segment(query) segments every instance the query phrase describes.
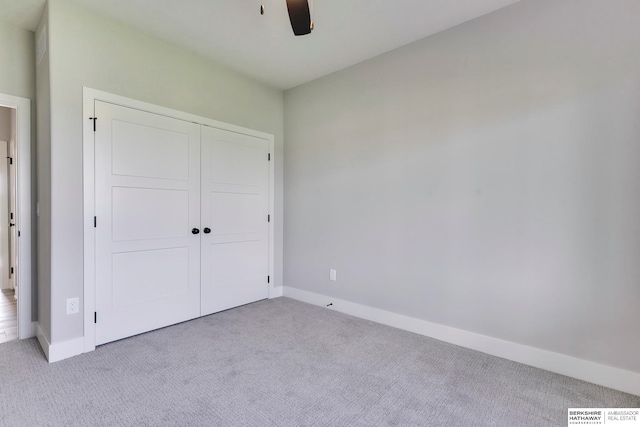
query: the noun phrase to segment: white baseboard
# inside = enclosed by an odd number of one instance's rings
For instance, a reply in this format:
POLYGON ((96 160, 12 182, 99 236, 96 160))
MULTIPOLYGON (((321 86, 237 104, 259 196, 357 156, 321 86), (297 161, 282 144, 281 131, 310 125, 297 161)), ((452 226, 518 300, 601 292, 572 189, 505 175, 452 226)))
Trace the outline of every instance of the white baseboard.
POLYGON ((282 286, 278 286, 280 287, 270 287, 269 290, 269 299, 271 299, 281 297, 283 296, 283 291, 284 287, 282 286))
POLYGON ((298 289, 284 286, 284 296, 318 306, 325 307, 331 303, 330 309, 350 315, 401 329, 521 363, 603 386, 640 396, 640 373, 628 371, 541 349, 527 346, 463 330, 410 317, 298 289))
POLYGON ((27 339, 32 338, 37 336, 37 322, 31 322, 26 330, 20 330, 20 327, 19 330, 19 339, 27 339))
POLYGON ((49 342, 47 338, 43 332, 39 324, 40 323, 36 323, 36 336, 39 343, 42 349, 45 354, 45 356, 49 361, 49 352, 50 346, 49 342))
POLYGON ((59 361, 84 353, 84 337, 81 337, 59 343, 52 344, 50 348, 49 358, 48 359, 49 363, 53 363, 59 361))
POLYGON ((49 363, 53 363, 59 361, 84 353, 84 337, 81 337, 65 341, 59 343, 51 344, 40 328, 39 324, 36 325, 37 332, 36 336, 42 348, 49 363))

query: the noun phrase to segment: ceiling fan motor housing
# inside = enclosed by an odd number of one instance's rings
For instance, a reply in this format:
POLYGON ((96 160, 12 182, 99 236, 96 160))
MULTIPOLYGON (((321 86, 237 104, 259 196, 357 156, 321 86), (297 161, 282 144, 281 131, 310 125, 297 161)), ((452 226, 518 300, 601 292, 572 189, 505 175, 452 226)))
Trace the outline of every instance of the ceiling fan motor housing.
POLYGON ((310 12, 308 0, 286 0, 290 20, 293 31, 296 36, 305 35, 311 33, 312 29, 310 12))

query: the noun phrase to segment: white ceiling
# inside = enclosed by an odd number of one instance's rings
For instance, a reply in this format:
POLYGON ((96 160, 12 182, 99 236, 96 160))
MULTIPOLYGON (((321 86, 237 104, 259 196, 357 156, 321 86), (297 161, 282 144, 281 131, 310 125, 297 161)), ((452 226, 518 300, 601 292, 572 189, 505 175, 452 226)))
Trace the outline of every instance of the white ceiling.
POLYGON ((0 21, 6 22, 18 27, 34 31, 41 16, 45 4, 45 0, 0 0, 0 21))
MULTIPOLYGON (((310 35, 295 37, 289 24, 285 0, 264 0, 265 16, 259 14, 260 0, 65 0, 74 2, 97 13, 136 28, 146 33, 219 62, 277 88, 287 89, 352 65, 514 3, 520 0, 315 0, 314 13, 315 29, 310 35)), ((44 0, 0 0, 0 19, 31 30, 35 28, 44 0)))

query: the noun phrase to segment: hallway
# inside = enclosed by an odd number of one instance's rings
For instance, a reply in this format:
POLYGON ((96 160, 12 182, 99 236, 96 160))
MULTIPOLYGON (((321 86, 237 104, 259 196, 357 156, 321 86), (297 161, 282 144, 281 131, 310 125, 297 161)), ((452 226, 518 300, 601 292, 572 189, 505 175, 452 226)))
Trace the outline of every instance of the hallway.
POLYGON ((14 296, 14 290, 2 290, 0 293, 0 344, 13 340, 17 338, 17 302, 14 296))

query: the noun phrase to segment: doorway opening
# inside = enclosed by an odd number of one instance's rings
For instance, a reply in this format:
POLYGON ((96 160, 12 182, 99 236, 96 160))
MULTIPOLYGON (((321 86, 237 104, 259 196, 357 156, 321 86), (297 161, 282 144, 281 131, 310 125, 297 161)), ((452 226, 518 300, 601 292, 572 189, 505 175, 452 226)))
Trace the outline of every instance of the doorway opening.
POLYGON ((31 121, 30 100, 6 95, 0 94, 0 344, 19 338, 23 339, 35 336, 35 323, 32 318, 31 248, 32 244, 30 165, 31 161, 31 121))
POLYGON ((18 338, 17 314, 16 275, 17 255, 16 248, 17 238, 15 228, 16 204, 16 170, 13 160, 16 156, 15 150, 16 146, 16 109, 0 106, 0 288, 1 292, 0 299, 0 343, 10 341, 18 338))

